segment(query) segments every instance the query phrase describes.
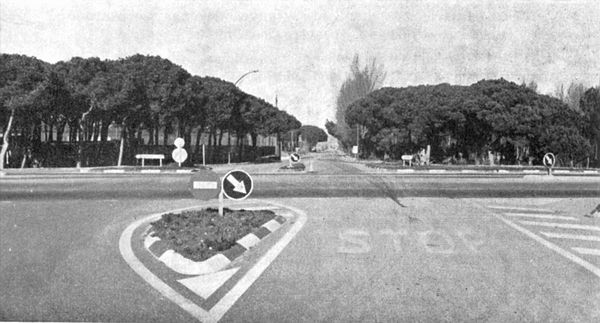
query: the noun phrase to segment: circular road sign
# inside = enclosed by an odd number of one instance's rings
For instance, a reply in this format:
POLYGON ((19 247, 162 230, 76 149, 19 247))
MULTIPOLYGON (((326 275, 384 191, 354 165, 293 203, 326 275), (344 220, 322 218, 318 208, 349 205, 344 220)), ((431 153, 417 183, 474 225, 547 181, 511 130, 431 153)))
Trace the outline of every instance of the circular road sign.
POLYGON ((548 153, 544 155, 543 160, 543 164, 548 168, 552 168, 554 165, 556 161, 556 158, 554 154, 552 153, 548 153))
POLYGON ((174 161, 181 164, 182 163, 187 159, 188 155, 185 149, 181 148, 175 148, 172 153, 172 157, 174 161))
POLYGON ((232 170, 227 173, 222 179, 222 187, 223 193, 227 198, 235 200, 242 200, 248 197, 251 193, 253 189, 253 181, 249 174, 242 170, 232 170))
POLYGON ((212 171, 208 170, 202 170, 192 174, 190 181, 189 187, 190 191, 195 198, 202 200, 209 200, 217 197, 220 191, 220 179, 218 175, 212 171))
POLYGON ((175 139, 174 144, 177 148, 182 148, 185 144, 185 143, 184 139, 179 137, 175 139))
POLYGON ((296 153, 292 153, 290 156, 291 161, 294 162, 298 162, 300 161, 300 157, 299 154, 296 153))

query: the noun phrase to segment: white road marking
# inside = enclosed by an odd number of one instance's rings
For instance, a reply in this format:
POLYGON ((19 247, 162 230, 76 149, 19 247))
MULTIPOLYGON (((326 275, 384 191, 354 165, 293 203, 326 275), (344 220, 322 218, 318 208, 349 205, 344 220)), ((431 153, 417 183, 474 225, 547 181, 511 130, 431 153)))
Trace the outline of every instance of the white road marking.
POLYGON ((536 208, 513 207, 510 206, 487 206, 488 208, 504 210, 515 210, 524 211, 541 212, 550 213, 554 211, 552 210, 536 208))
MULTIPOLYGON (((133 251, 131 245, 132 236, 135 229, 144 223, 158 219, 166 212, 154 214, 138 220, 130 224, 124 231, 119 240, 119 249, 124 259, 133 270, 149 284, 170 300, 179 306, 195 318, 203 322, 218 322, 222 317, 256 280, 302 228, 307 220, 307 214, 298 209, 273 202, 265 202, 270 204, 289 209, 295 212, 299 215, 298 219, 279 241, 274 244, 267 252, 236 284, 210 311, 206 311, 196 304, 184 297, 159 278, 149 270, 138 260, 133 251)), ((198 208, 198 206, 194 206, 185 208, 169 211, 173 213, 198 208)))
POLYGON ((126 171, 122 169, 114 169, 112 170, 103 170, 104 173, 123 173, 126 171))
POLYGON ((600 249, 583 248, 577 247, 573 247, 572 249, 582 254, 598 256, 600 256, 600 249))
POLYGON ((562 233, 546 232, 539 232, 543 235, 550 238, 567 239, 579 240, 590 241, 600 241, 600 236, 590 235, 584 235, 566 234, 562 233))
POLYGON ((228 280, 240 269, 238 267, 210 274, 197 276, 189 278, 177 280, 182 284, 192 291, 200 296, 205 299, 209 298, 210 296, 228 280))
POLYGON ((537 242, 550 249, 590 271, 595 275, 600 278, 600 269, 589 262, 585 260, 570 252, 563 249, 557 245, 540 237, 528 230, 501 216, 497 214, 490 212, 493 216, 505 223, 516 230, 524 234, 537 242))
POLYGON ((526 217, 544 219, 568 220, 574 221, 578 221, 578 219, 573 217, 565 216, 560 216, 549 214, 543 214, 523 213, 504 213, 505 215, 513 217, 526 217))
MULTIPOLYGON (((153 287, 166 297, 178 305, 197 319, 203 321, 217 321, 207 312, 200 307, 183 296, 173 289, 144 266, 137 258, 132 250, 131 243, 132 234, 137 227, 146 221, 160 218, 164 212, 152 215, 138 220, 129 225, 122 234, 119 241, 119 249, 123 257, 130 267, 147 282, 153 287)), ((172 212, 180 212, 198 207, 188 207, 171 211, 172 212)))
POLYGON ((541 226, 559 228, 570 229, 587 230, 596 231, 600 231, 600 227, 588 225, 572 224, 558 223, 546 222, 524 221, 518 221, 522 224, 526 225, 541 226))
POLYGON ((246 274, 210 311, 217 322, 227 311, 243 294, 253 283, 288 244, 301 229, 307 220, 307 214, 297 208, 286 206, 273 202, 268 202, 268 203, 292 210, 300 215, 298 219, 289 230, 246 274))
POLYGON ((160 173, 160 170, 158 169, 152 169, 148 170, 141 170, 140 173, 160 173))

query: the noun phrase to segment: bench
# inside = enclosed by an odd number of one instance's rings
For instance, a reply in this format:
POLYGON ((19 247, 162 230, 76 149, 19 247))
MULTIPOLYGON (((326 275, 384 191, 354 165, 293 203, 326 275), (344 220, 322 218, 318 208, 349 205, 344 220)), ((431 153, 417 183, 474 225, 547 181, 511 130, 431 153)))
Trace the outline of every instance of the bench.
POLYGON ((145 159, 159 160, 161 168, 162 166, 162 160, 166 157, 162 154, 138 154, 134 156, 137 159, 141 159, 142 161, 142 167, 146 166, 145 165, 145 159))
POLYGON ((412 167, 412 162, 414 157, 413 155, 402 155, 401 158, 403 162, 403 165, 404 167, 407 161, 409 165, 410 166, 412 167))

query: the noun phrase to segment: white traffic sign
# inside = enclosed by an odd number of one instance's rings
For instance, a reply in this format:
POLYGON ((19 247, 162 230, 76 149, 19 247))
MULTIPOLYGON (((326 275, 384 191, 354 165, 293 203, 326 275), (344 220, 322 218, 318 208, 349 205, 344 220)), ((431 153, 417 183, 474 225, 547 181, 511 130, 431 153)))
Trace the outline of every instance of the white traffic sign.
POLYGON ((212 171, 208 170, 200 170, 200 171, 193 173, 190 180, 190 191, 195 198, 202 200, 209 200, 217 197, 220 191, 220 179, 218 175, 212 171))
POLYGON ((290 160, 293 162, 298 162, 300 161, 300 157, 299 154, 295 153, 292 153, 290 156, 290 160))
POLYGON ((183 138, 182 138, 179 137, 175 139, 174 144, 177 148, 183 148, 185 144, 185 142, 183 138))
POLYGON ((232 170, 225 175, 222 179, 222 189, 223 193, 227 198, 235 200, 242 200, 248 197, 251 193, 253 189, 253 181, 249 174, 242 170, 232 170))
POLYGON ((552 153, 548 153, 544 155, 543 159, 543 163, 547 168, 551 168, 555 165, 556 159, 555 155, 552 153))
POLYGON ((356 145, 352 147, 352 154, 358 154, 358 145, 357 147, 356 145))
POLYGON ((186 150, 182 148, 177 148, 173 150, 172 155, 173 160, 179 164, 181 167, 181 163, 182 163, 187 159, 188 155, 186 150))

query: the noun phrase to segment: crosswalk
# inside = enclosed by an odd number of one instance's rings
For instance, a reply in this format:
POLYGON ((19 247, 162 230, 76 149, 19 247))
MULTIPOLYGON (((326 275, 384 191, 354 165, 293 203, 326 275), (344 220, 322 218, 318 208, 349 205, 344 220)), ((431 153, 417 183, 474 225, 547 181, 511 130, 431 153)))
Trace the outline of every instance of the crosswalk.
POLYGON ((564 255, 572 253, 573 257, 566 257, 571 259, 578 258, 582 261, 575 261, 581 264, 585 262, 587 267, 591 266, 598 269, 597 265, 592 265, 592 263, 600 264, 600 226, 589 224, 581 223, 581 217, 573 216, 545 208, 502 205, 487 205, 487 208, 493 210, 495 214, 499 215, 501 220, 553 250, 557 251, 560 249, 560 253, 564 255))

